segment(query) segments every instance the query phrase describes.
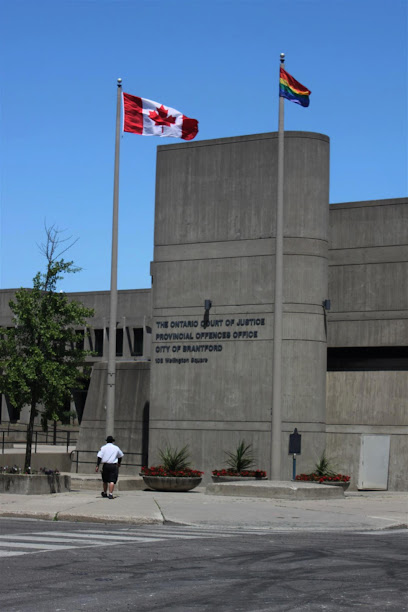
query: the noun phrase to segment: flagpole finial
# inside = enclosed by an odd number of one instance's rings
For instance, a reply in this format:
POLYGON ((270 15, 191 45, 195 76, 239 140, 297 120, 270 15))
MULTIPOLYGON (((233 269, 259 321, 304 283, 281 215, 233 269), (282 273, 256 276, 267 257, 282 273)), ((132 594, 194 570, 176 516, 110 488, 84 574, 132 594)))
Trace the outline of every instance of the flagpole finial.
POLYGON ((118 78, 117 81, 117 86, 120 87, 121 87, 122 83, 122 79, 120 78, 118 78))
POLYGON ((284 63, 285 59, 285 53, 281 53, 280 56, 280 62, 283 63, 284 63))

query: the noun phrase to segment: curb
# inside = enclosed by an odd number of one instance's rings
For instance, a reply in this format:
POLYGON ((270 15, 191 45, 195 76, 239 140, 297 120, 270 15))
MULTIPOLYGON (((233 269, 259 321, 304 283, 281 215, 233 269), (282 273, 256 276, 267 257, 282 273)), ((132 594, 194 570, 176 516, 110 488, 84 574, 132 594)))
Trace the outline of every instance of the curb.
POLYGON ((60 512, 56 512, 55 514, 45 513, 9 511, 1 512, 0 510, 0 518, 12 518, 33 520, 62 521, 70 522, 99 523, 119 524, 142 525, 159 525, 164 524, 164 520, 157 518, 120 516, 114 517, 107 515, 100 516, 75 514, 60 512))
MULTIPOLYGON (((36 520, 84 523, 130 525, 136 526, 157 525, 174 525, 188 527, 204 527, 199 523, 178 521, 147 517, 141 517, 119 516, 114 517, 107 515, 86 515, 57 512, 55 514, 38 512, 0 511, 0 518, 10 518, 30 520, 36 520)), ((361 532, 386 532, 404 530, 408 530, 408 523, 396 523, 391 525, 372 527, 351 526, 344 528, 328 527, 324 528, 310 527, 286 527, 282 526, 276 527, 258 527, 266 532, 274 532, 278 533, 289 532, 320 533, 340 532, 344 533, 361 532)), ((225 527, 226 530, 231 529, 246 528, 239 525, 225 527)), ((206 524, 205 529, 218 528, 217 524, 211 525, 206 524)))
POLYGON ((58 513, 54 514, 38 512, 39 513, 33 512, 28 512, 20 511, 22 512, 14 511, 0 511, 0 518, 17 518, 21 519, 42 520, 46 520, 51 521, 56 520, 55 518, 58 513))
POLYGON ((100 516, 87 516, 78 514, 78 515, 66 513, 57 513, 57 518, 53 519, 59 521, 75 522, 98 523, 120 524, 137 525, 156 525, 165 523, 162 519, 143 517, 139 517, 119 516, 113 517, 108 515, 100 516))

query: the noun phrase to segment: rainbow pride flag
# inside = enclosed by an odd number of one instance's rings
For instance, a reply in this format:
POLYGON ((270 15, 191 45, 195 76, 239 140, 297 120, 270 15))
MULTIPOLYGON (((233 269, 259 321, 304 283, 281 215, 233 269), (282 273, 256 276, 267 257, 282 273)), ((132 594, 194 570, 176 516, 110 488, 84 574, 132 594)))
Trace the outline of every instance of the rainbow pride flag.
POLYGON ((280 96, 292 101, 304 107, 308 107, 310 102, 309 96, 312 92, 297 81, 281 67, 280 70, 279 95, 280 96))

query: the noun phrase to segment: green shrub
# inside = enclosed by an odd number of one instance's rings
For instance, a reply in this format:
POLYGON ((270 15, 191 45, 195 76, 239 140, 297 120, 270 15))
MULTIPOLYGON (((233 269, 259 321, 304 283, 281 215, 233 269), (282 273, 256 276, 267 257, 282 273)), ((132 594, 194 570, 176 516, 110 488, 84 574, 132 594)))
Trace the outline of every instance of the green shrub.
POLYGON ((174 448, 167 446, 164 450, 160 449, 159 454, 163 467, 168 471, 175 471, 184 469, 189 467, 190 465, 188 446, 188 444, 181 449, 174 448))
POLYGON ((228 457, 226 464, 234 471, 239 473, 240 472, 248 469, 253 466, 255 462, 254 457, 251 450, 253 446, 250 444, 246 445, 245 440, 241 440, 238 445, 234 452, 226 451, 225 453, 228 457))

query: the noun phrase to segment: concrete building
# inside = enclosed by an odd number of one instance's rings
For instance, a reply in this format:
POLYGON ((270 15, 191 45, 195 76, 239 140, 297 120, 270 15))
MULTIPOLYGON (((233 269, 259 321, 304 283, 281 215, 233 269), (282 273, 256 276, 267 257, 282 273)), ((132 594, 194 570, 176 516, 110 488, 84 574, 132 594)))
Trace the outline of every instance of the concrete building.
MULTIPOLYGON (((157 463, 159 447, 189 445, 194 466, 205 471, 208 480, 212 469, 224 466, 226 450, 233 450, 241 439, 253 445, 259 468, 270 470, 271 436, 275 227, 277 179, 277 133, 158 146, 154 250, 151 290, 119 291, 118 337, 123 346, 118 362, 115 435, 125 452, 133 454, 127 471, 137 471, 142 462, 157 463)), ((282 479, 292 478, 292 459, 288 454, 289 436, 296 427, 302 436, 302 451, 297 460, 297 471, 310 471, 324 449, 342 472, 351 474, 353 487, 407 490, 408 432, 408 289, 408 199, 329 205, 329 137, 317 133, 285 132, 283 339, 282 348, 282 479)), ((87 471, 86 454, 98 448, 105 433, 106 344, 109 315, 108 292, 72 295, 96 309, 91 339, 96 347, 105 341, 94 366, 83 415, 78 449, 82 455, 80 471, 87 471)), ((9 316, 3 300, 0 306, 3 325, 9 316)), ((2 420, 8 418, 3 398, 2 420)))
POLYGON ((408 460, 408 198, 330 205, 329 294, 332 306, 328 318, 328 359, 326 425, 326 442, 329 452, 341 458, 345 470, 352 475, 354 485, 363 488, 371 488, 370 465, 382 470, 382 483, 392 490, 408 490, 407 464, 408 460))

